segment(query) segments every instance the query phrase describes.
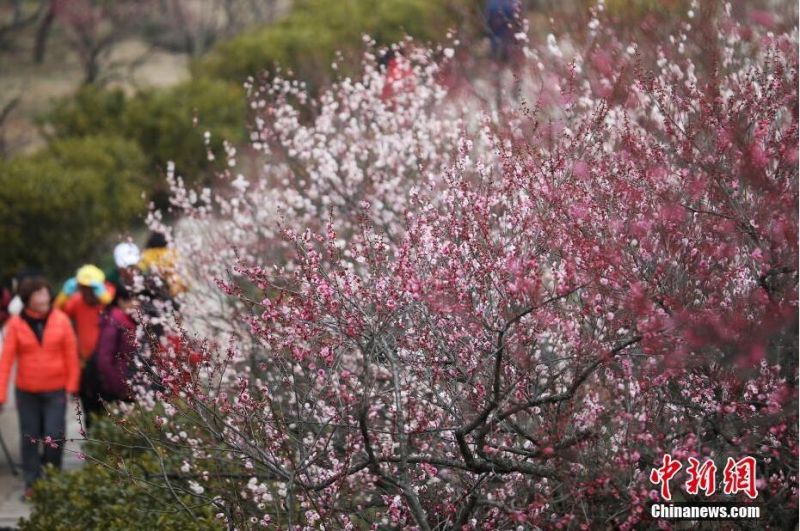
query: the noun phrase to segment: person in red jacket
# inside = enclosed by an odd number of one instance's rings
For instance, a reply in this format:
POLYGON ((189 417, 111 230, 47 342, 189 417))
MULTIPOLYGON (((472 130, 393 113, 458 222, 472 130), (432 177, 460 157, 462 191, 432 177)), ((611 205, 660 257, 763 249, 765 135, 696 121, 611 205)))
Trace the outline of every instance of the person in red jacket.
POLYGON ((113 300, 115 286, 105 280, 105 274, 96 266, 88 264, 78 269, 76 276, 67 280, 55 302, 55 307, 64 311, 74 322, 78 340, 78 346, 82 365, 93 355, 99 336, 99 317, 106 305, 113 300))
POLYGON ((96 266, 88 264, 78 268, 75 276, 66 281, 55 301, 55 307, 64 311, 73 322, 77 336, 80 363, 83 370, 80 380, 79 394, 87 428, 91 423, 90 414, 95 413, 103 407, 91 391, 98 386, 96 371, 88 363, 95 351, 100 333, 100 316, 106 307, 113 299, 115 289, 113 285, 106 281, 104 273, 96 266))
POLYGON ((387 104, 391 104, 395 97, 404 92, 409 93, 413 92, 414 88, 415 76, 411 65, 403 55, 401 49, 388 49, 379 60, 379 65, 385 76, 381 97, 382 101, 387 104))
POLYGON ((18 293, 24 305, 23 313, 11 317, 7 323, 0 365, 0 406, 5 404, 12 367, 17 364, 15 387, 21 437, 23 469, 27 497, 34 481, 40 476, 42 464, 53 464, 57 469, 61 467, 66 424, 66 395, 78 393, 80 368, 78 358, 77 340, 69 319, 63 312, 51 308, 51 292, 48 283, 41 277, 31 277, 24 280, 19 288, 18 293), (39 444, 43 444, 43 454, 40 454, 39 444))

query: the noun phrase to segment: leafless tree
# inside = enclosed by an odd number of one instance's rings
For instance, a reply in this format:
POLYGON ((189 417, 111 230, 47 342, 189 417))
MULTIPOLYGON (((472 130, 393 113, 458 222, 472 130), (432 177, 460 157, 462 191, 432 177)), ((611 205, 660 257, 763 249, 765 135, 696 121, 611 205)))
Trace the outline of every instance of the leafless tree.
POLYGON ((286 0, 210 0, 199 2, 195 0, 160 0, 161 20, 171 32, 179 36, 180 47, 193 56, 201 55, 217 40, 231 37, 252 26, 273 22, 283 12, 290 2, 286 0))
POLYGON ((54 15, 56 20, 66 31, 68 43, 78 56, 84 71, 84 82, 88 84, 96 82, 100 75, 101 64, 109 56, 115 45, 138 29, 152 6, 148 0, 54 0, 54 15))
POLYGON ((4 158, 8 155, 8 150, 6 138, 5 124, 12 112, 18 105, 21 99, 20 95, 16 95, 8 101, 4 103, 0 109, 0 158, 4 158))
POLYGON ((38 0, 35 2, 30 2, 22 0, 4 0, 0 5, 0 48, 7 48, 12 45, 12 41, 11 37, 18 32, 28 27, 36 22, 40 17, 44 11, 45 6, 48 2, 45 0, 38 0))

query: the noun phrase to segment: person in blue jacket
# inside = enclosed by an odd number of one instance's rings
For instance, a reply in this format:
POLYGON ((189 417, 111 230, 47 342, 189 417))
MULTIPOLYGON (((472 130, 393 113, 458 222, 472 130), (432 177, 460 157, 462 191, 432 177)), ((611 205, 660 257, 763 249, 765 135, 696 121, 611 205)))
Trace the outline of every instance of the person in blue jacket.
POLYGON ((489 33, 491 45, 492 57, 501 62, 507 62, 516 41, 515 35, 520 29, 519 19, 522 13, 521 0, 488 0, 486 4, 485 18, 489 33))

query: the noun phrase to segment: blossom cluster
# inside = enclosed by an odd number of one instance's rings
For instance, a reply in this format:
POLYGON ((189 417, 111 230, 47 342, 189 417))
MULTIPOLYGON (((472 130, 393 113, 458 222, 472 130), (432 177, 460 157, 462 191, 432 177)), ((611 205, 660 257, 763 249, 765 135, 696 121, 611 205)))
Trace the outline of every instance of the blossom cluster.
POLYGON ((492 528, 634 528, 646 518, 646 505, 658 497, 647 476, 665 454, 700 462, 752 455, 764 484, 757 487, 776 522, 797 509, 797 323, 798 81, 797 35, 745 28, 724 9, 698 20, 688 13, 670 40, 647 49, 623 41, 601 25, 601 2, 584 49, 549 36, 540 47, 520 36, 513 70, 456 81, 447 74, 458 51, 402 43, 403 75, 386 97, 385 78, 372 51, 365 56, 362 78, 343 80, 311 99, 301 83, 280 76, 264 86, 249 85, 256 120, 249 149, 228 147, 229 167, 217 190, 191 191, 171 174, 174 208, 184 215, 171 238, 192 289, 180 297, 180 318, 171 327, 180 338, 156 364, 155 378, 166 383, 146 402, 165 411, 158 421, 163 446, 192 450, 182 466, 191 491, 217 505, 230 526, 339 527, 492 528), (494 103, 485 97, 491 86, 507 96, 494 103))

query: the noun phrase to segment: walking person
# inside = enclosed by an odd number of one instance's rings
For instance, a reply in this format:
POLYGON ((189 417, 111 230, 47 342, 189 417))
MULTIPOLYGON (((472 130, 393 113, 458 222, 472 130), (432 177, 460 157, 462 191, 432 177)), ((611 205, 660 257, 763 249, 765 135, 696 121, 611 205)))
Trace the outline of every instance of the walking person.
POLYGON ((113 255, 115 266, 106 276, 106 280, 111 283, 116 287, 123 286, 130 288, 135 286, 135 281, 137 276, 140 272, 138 265, 141 259, 141 253, 137 245, 131 242, 122 242, 114 247, 113 255))
POLYGON ((123 287, 119 287, 112 302, 101 316, 100 327, 100 336, 95 354, 90 363, 95 365, 99 378, 100 386, 98 390, 101 398, 106 401, 115 401, 119 400, 128 401, 132 398, 131 381, 135 369, 134 362, 138 347, 136 336, 137 325, 136 316, 138 305, 127 289, 123 287))
POLYGON ((493 59, 501 63, 506 63, 512 58, 516 43, 516 35, 521 29, 522 4, 520 0, 487 0, 485 11, 485 22, 489 32, 491 51, 493 59))
POLYGON ((55 302, 55 307, 63 310, 70 318, 74 322, 78 340, 78 346, 81 362, 84 363, 93 354, 99 335, 99 317, 105 307, 113 298, 114 288, 113 284, 106 282, 104 272, 94 265, 85 265, 77 270, 76 276, 66 281, 55 302))
POLYGON ((5 404, 12 367, 17 364, 15 390, 21 438, 21 448, 26 498, 30 496, 33 482, 40 477, 42 466, 48 464, 61 468, 66 427, 66 412, 67 394, 77 394, 79 381, 79 363, 76 337, 67 315, 51 306, 52 297, 50 287, 42 277, 31 277, 24 280, 19 287, 18 294, 24 306, 21 313, 10 318, 7 323, 0 362, 0 407, 5 404))
POLYGON ((81 367, 83 371, 80 378, 80 398, 87 430, 91 423, 91 415, 101 412, 103 408, 94 390, 98 387, 96 372, 91 369, 86 369, 87 363, 95 351, 100 333, 100 316, 106 306, 113 299, 115 287, 105 280, 105 274, 95 265, 85 265, 77 270, 76 276, 66 281, 61 292, 56 299, 55 306, 62 309, 73 322, 76 330, 81 367))
POLYGON ((178 257, 176 250, 169 246, 165 234, 158 232, 152 232, 149 236, 137 267, 145 277, 145 289, 163 299, 174 297, 186 291, 187 287, 184 279, 179 275, 177 267, 178 257))
POLYGON ((387 50, 382 56, 379 61, 379 65, 385 76, 381 97, 382 101, 387 104, 391 104, 395 97, 405 92, 410 94, 414 89, 415 77, 411 65, 403 55, 400 48, 387 50))
POLYGON ((484 14, 486 26, 489 32, 491 47, 491 56, 493 60, 492 73, 495 91, 495 104, 498 109, 502 108, 504 98, 513 95, 519 94, 521 87, 521 76, 513 75, 513 87, 508 94, 504 81, 507 69, 515 70, 522 57, 522 48, 517 40, 517 35, 522 29, 522 5, 521 0, 487 0, 484 14))

